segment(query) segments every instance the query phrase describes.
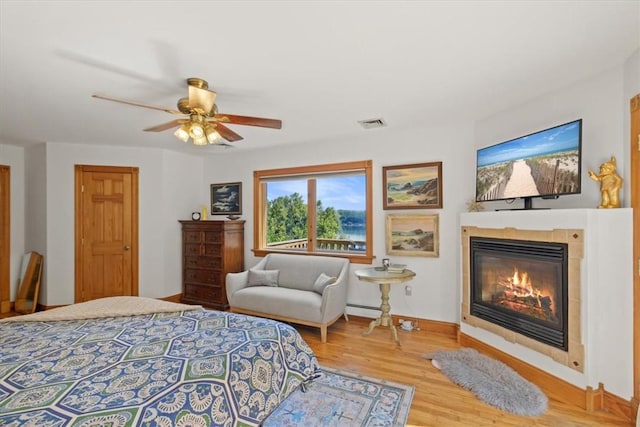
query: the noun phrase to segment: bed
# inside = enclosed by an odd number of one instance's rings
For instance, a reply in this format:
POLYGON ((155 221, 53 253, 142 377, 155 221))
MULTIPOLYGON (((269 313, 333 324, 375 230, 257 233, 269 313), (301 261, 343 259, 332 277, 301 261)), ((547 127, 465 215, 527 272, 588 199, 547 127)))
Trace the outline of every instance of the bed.
POLYGON ((313 378, 319 368, 313 352, 294 328, 282 322, 139 297, 115 297, 97 300, 24 316, 4 319, 0 323, 0 425, 67 426, 111 425, 115 426, 236 425, 256 426, 294 390, 313 378))

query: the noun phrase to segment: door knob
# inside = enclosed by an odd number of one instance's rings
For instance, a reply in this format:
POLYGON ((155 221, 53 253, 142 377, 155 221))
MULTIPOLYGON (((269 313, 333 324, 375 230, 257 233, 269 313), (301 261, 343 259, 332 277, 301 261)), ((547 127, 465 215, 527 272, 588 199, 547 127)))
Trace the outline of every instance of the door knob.
POLYGON ((129 245, 125 245, 123 249, 125 250, 129 250, 130 248, 130 246, 129 245))

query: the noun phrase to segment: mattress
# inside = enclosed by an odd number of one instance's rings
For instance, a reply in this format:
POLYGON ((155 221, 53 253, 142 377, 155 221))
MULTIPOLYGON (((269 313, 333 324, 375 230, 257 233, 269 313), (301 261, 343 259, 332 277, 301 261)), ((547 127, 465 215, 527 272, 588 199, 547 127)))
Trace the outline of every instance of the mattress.
POLYGON ((0 425, 64 426, 68 425, 157 426, 193 425, 257 426, 291 393, 314 376, 319 369, 315 355, 296 330, 286 324, 272 320, 135 297, 116 297, 93 301, 25 316, 10 318, 0 322, 0 425))

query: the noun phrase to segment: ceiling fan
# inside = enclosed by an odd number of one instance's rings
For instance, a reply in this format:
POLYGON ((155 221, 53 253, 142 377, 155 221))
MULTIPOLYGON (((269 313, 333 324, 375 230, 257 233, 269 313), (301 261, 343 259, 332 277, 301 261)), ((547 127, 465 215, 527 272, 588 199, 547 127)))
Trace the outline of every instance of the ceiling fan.
POLYGON ((144 129, 144 131, 157 132, 164 131, 179 126, 174 135, 183 142, 187 142, 191 138, 194 144, 202 146, 208 144, 227 145, 222 139, 231 142, 242 140, 241 136, 225 125, 232 124, 254 126, 276 129, 282 129, 282 120, 219 113, 216 103, 216 92, 208 89, 208 83, 200 78, 188 78, 187 82, 188 86, 188 97, 180 98, 177 103, 177 110, 145 104, 140 102, 117 98, 99 94, 91 95, 96 98, 146 108, 162 111, 176 115, 185 115, 189 117, 173 120, 169 122, 144 129))

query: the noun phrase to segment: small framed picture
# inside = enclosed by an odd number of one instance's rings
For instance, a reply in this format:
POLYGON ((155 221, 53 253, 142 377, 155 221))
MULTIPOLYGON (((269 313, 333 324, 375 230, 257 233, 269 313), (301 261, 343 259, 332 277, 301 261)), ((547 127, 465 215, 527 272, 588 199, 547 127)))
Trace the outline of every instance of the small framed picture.
POLYGON ((211 215, 242 215, 242 182, 233 182, 229 183, 211 184, 211 215))
POLYGON ((442 162, 427 163, 400 165, 383 167, 383 209, 442 209, 442 162))
POLYGON ((439 257, 439 234, 438 230, 439 222, 439 218, 438 214, 388 214, 386 217, 386 253, 390 255, 431 257, 439 257))

